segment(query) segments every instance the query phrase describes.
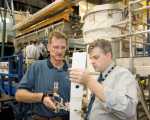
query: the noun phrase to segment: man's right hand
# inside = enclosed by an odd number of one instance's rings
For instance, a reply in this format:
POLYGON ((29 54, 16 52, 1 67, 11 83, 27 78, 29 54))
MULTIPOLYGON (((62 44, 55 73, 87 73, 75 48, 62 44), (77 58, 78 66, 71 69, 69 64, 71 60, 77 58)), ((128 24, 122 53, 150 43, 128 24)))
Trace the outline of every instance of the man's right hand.
POLYGON ((90 77, 91 77, 88 71, 81 69, 74 68, 70 68, 69 71, 69 76, 71 81, 74 82, 82 84, 86 84, 85 85, 87 84, 90 77))
POLYGON ((51 97, 47 96, 46 95, 43 99, 43 104, 48 108, 54 110, 56 109, 56 104, 52 101, 51 97))

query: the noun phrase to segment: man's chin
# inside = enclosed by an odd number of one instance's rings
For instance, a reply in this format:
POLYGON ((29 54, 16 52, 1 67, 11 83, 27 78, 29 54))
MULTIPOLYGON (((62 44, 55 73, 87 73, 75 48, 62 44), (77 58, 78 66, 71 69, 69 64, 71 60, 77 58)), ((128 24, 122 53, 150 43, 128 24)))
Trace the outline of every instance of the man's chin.
POLYGON ((101 71, 97 68, 94 68, 95 72, 99 72, 101 71))

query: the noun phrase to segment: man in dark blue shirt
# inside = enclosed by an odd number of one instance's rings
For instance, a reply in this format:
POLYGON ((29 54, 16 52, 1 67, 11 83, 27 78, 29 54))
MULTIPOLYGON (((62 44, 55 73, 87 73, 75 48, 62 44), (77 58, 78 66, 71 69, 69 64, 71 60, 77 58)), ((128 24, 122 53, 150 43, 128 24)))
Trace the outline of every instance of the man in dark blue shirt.
POLYGON ((57 117, 57 120, 69 120, 69 114, 68 112, 63 110, 59 112, 54 112, 54 109, 56 109, 56 105, 54 101, 47 93, 50 92, 54 91, 54 87, 59 87, 58 88, 57 93, 58 93, 60 97, 62 97, 66 105, 69 103, 70 95, 70 82, 69 82, 67 73, 68 67, 65 61, 64 60, 65 53, 67 48, 67 37, 62 33, 58 32, 54 32, 49 36, 48 45, 48 49, 50 56, 47 60, 44 60, 38 61, 32 64, 22 79, 18 86, 18 88, 15 96, 17 101, 29 103, 33 103, 33 113, 34 111, 36 117, 34 118, 37 120, 53 120, 57 117), (57 82, 57 86, 56 85, 57 82))

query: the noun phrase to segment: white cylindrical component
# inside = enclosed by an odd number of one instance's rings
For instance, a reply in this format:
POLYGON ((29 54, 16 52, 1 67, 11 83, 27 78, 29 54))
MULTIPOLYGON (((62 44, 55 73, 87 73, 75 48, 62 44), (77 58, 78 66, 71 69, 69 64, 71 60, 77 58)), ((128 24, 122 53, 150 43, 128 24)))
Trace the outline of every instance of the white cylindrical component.
MULTIPOLYGON (((118 3, 114 4, 109 4, 99 5, 95 6, 92 10, 88 12, 84 18, 83 32, 84 42, 88 44, 89 43, 97 39, 97 38, 102 39, 106 39, 111 41, 113 37, 120 36, 122 31, 118 25, 120 23, 123 21, 122 11, 121 7, 122 5, 121 3, 118 3)), ((112 43, 113 56, 114 58, 119 57, 121 51, 120 48, 121 47, 118 41, 112 43)), ((124 30, 123 32, 125 32, 124 30)))
POLYGON ((116 3, 118 4, 112 4, 98 5, 93 8, 84 18, 84 20, 83 33, 85 42, 88 43, 92 42, 93 40, 98 38, 102 38, 106 39, 111 40, 112 37, 117 36, 121 34, 121 30, 116 27, 112 27, 112 25, 116 24, 122 21, 122 9, 120 8, 120 4, 116 3))

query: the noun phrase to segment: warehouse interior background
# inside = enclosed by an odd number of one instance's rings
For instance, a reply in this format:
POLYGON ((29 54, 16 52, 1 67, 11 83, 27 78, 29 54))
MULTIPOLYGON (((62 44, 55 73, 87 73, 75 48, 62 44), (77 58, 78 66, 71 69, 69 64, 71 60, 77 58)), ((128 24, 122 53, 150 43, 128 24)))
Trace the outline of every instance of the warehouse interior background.
MULTIPOLYGON (((98 38, 105 38, 111 41, 115 61, 117 65, 123 66, 129 69, 136 77, 140 87, 139 95, 140 99, 137 109, 137 116, 138 120, 150 120, 150 33, 150 0, 77 0, 9 0, 0 0, 0 119, 3 115, 5 119, 12 120, 16 119, 16 120, 22 116, 27 116, 23 112, 21 115, 18 111, 22 106, 16 102, 14 97, 17 85, 26 71, 25 61, 26 57, 19 52, 32 42, 42 43, 45 47, 42 58, 47 58, 48 54, 46 49, 46 45, 48 41, 48 34, 52 32, 57 30, 62 31, 68 35, 69 39, 69 47, 67 52, 66 59, 70 65, 71 64, 73 52, 79 51, 80 52, 86 52, 88 43, 92 42, 91 38, 97 39, 98 38)), ((92 71, 94 70, 89 63, 86 68, 92 71)))

